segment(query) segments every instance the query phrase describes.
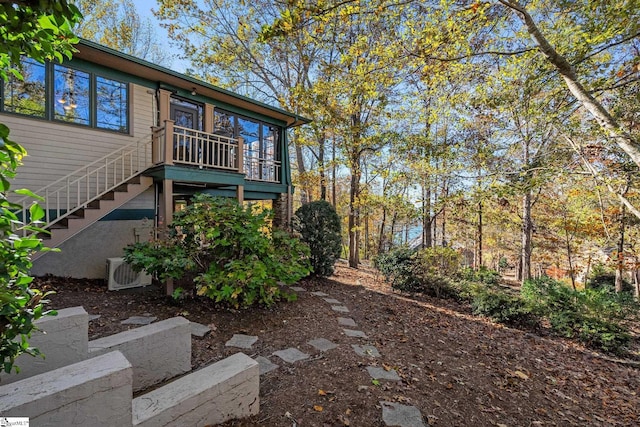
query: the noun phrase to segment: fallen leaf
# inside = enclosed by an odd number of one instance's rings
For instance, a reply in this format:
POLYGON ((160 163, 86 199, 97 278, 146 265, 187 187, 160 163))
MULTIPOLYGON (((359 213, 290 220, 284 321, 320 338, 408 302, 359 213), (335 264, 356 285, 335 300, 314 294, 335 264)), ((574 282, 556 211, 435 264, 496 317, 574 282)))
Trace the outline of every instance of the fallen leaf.
POLYGON ((324 390, 320 389, 318 391, 318 395, 322 396, 326 396, 327 394, 324 390))
POLYGON ((348 417, 350 415, 352 411, 348 408, 345 412, 345 413, 348 417))
POLYGON ((527 380, 529 379, 529 376, 525 373, 521 371, 517 370, 514 373, 514 375, 522 379, 527 380))
POLYGON ((323 407, 318 405, 314 405, 313 408, 314 410, 318 412, 322 412, 323 411, 323 407))

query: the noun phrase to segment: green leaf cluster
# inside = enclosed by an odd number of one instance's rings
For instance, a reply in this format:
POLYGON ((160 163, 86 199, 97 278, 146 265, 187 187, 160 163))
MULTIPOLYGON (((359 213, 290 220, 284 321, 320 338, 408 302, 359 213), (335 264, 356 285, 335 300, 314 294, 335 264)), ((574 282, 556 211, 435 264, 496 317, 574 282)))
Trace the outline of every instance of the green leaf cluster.
POLYGON ((39 0, 27 2, 10 1, 0 3, 0 78, 6 79, 10 73, 21 80, 20 61, 21 56, 26 56, 41 62, 48 60, 56 60, 61 63, 65 57, 70 58, 74 50, 73 45, 77 43, 78 39, 73 33, 72 28, 81 19, 81 15, 76 6, 64 0, 39 0))
POLYGON ((38 226, 46 213, 36 202, 31 205, 26 214, 27 218, 22 218, 16 213, 22 208, 8 199, 10 193, 35 197, 33 193, 25 189, 12 191, 10 181, 14 177, 22 157, 27 154, 24 148, 10 139, 9 130, 5 125, 0 124, 0 355, 2 362, 1 369, 8 373, 13 369, 20 371, 14 364, 15 360, 21 354, 39 355, 39 351, 29 346, 28 339, 35 326, 34 321, 47 314, 55 314, 55 311, 44 311, 45 298, 48 294, 29 287, 33 279, 28 273, 32 265, 30 258, 35 251, 43 250, 42 243, 37 234, 45 231, 38 226))
POLYGON ((334 207, 326 201, 322 200, 318 200, 301 206, 296 212, 293 223, 294 229, 300 233, 302 242, 308 245, 310 249, 310 259, 314 274, 320 277, 327 277, 334 273, 334 266, 342 251, 341 223, 334 207))
MULTIPOLYGON (((308 247, 283 231, 270 228, 270 211, 261 211, 241 205, 234 199, 214 197, 204 194, 193 196, 192 202, 182 211, 176 214, 168 232, 168 236, 162 240, 135 244, 125 249, 125 258, 135 269, 144 270, 164 280, 168 279, 187 280, 192 277, 192 286, 196 288, 197 294, 205 296, 217 302, 225 303, 237 308, 260 304, 268 306, 282 298, 293 299, 294 295, 288 294, 281 289, 281 285, 289 285, 308 275, 310 271, 308 247)), ((180 283, 184 288, 188 284, 180 283)))

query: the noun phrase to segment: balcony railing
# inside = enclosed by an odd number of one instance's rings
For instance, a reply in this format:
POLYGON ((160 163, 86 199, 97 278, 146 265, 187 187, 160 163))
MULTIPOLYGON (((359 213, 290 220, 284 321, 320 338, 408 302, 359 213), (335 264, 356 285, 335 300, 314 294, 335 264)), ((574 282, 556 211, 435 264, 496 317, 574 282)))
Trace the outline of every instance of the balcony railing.
POLYGON ((244 170, 247 180, 270 182, 280 182, 281 166, 281 162, 271 159, 267 159, 256 157, 244 157, 244 170))
POLYGON ((243 138, 233 138, 174 125, 173 120, 167 120, 164 127, 154 128, 153 135, 153 159, 155 164, 180 165, 196 166, 201 169, 218 169, 244 173, 247 180, 269 182, 280 182, 281 174, 281 162, 273 159, 268 159, 246 156, 243 138))

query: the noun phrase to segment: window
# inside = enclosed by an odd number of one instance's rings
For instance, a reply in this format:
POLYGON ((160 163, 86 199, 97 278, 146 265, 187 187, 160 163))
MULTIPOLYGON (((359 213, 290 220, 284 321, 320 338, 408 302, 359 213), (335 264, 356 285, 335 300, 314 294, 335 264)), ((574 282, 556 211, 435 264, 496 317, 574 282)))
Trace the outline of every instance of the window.
POLYGON ((54 65, 54 119, 59 120, 86 125, 90 125, 90 77, 88 73, 76 70, 59 65, 54 65))
POLYGON ((46 95, 45 80, 45 65, 31 59, 25 59, 23 63, 23 68, 22 73, 24 80, 22 81, 12 77, 4 83, 3 88, 3 102, 2 106, 4 111, 44 118, 45 116, 46 95))
POLYGON ((96 127, 106 129, 122 132, 126 132, 128 128, 128 93, 126 83, 120 82, 97 76, 96 79, 96 106, 97 112, 96 123, 96 127))
POLYGON ((273 182, 278 182, 280 178, 280 154, 278 148, 280 134, 279 127, 256 120, 238 116, 227 112, 216 109, 214 113, 214 133, 225 136, 243 139, 244 147, 244 171, 248 179, 273 182))
POLYGON ((23 58, 23 81, 12 78, 2 84, 2 98, 1 111, 22 114, 40 118, 76 124, 125 133, 129 131, 128 87, 126 83, 62 65, 50 63, 41 64, 29 58, 23 58))

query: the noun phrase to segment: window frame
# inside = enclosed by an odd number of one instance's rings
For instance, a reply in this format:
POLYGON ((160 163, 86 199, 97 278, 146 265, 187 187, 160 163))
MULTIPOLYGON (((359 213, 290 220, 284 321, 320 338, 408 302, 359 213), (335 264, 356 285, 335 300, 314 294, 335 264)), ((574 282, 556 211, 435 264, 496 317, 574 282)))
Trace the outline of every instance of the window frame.
POLYGON ((24 117, 28 117, 37 120, 44 120, 60 124, 75 126, 114 133, 124 135, 131 135, 132 124, 131 103, 132 103, 131 96, 132 92, 131 87, 131 83, 125 80, 114 78, 107 73, 101 73, 84 68, 69 64, 47 61, 43 64, 45 75, 45 109, 44 116, 40 116, 7 110, 5 107, 5 82, 0 83, 0 113, 24 117), (61 67, 83 73, 88 74, 89 91, 88 104, 89 112, 88 123, 81 123, 62 120, 56 117, 55 83, 56 67, 61 67), (124 85, 126 99, 123 104, 125 111, 121 116, 125 118, 126 124, 123 129, 113 129, 106 127, 99 126, 98 121, 98 96, 97 92, 98 78, 119 83, 124 85))

